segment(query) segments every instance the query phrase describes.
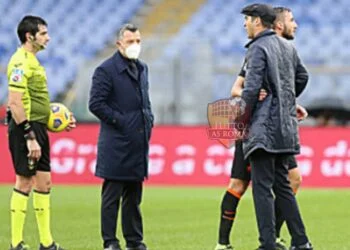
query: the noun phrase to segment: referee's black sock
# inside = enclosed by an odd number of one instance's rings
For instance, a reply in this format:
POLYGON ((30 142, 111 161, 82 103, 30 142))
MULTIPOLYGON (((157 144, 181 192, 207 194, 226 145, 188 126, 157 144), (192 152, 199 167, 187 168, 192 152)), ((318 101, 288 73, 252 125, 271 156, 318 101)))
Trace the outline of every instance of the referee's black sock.
POLYGON ((233 190, 232 189, 228 189, 225 194, 222 201, 221 206, 221 214, 219 232, 219 244, 227 245, 230 244, 230 234, 235 217, 236 213, 236 210, 241 196, 233 190))

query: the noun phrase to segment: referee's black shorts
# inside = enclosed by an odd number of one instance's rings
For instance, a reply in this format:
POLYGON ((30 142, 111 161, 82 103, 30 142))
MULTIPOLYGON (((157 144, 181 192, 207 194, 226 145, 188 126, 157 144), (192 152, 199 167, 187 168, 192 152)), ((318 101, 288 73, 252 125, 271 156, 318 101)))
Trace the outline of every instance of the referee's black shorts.
MULTIPOLYGON (((251 175, 250 164, 248 159, 245 160, 244 157, 243 148, 243 144, 241 140, 237 140, 235 143, 235 148, 234 159, 232 165, 231 174, 231 178, 243 180, 249 182, 251 179, 251 175)), ((288 170, 292 169, 297 168, 297 162, 295 156, 296 155, 289 155, 287 158, 288 170)))
POLYGON ((16 124, 12 118, 9 124, 8 130, 9 146, 10 151, 14 168, 17 175, 29 177, 35 175, 37 171, 50 171, 50 148, 49 139, 47 131, 46 124, 35 122, 30 122, 31 125, 36 136, 36 139, 41 148, 41 157, 37 163, 33 164, 29 164, 29 160, 27 156, 28 155, 28 151, 26 143, 26 139, 24 137, 24 133, 23 129, 19 128, 16 124))

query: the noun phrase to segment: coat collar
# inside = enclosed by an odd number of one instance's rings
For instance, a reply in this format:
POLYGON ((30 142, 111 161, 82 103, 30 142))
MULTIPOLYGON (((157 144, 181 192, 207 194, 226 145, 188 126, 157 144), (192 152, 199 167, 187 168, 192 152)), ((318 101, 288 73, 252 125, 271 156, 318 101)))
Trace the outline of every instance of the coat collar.
MULTIPOLYGON (((128 59, 123 57, 119 51, 117 51, 113 56, 113 58, 115 65, 117 69, 117 72, 120 73, 127 69, 129 65, 129 61, 128 59)), ((137 66, 138 65, 140 64, 140 63, 138 59, 136 61, 137 66)))
POLYGON ((258 35, 245 45, 245 48, 247 48, 254 42, 260 38, 266 36, 268 36, 276 34, 273 30, 269 29, 267 29, 263 31, 258 34, 258 35))

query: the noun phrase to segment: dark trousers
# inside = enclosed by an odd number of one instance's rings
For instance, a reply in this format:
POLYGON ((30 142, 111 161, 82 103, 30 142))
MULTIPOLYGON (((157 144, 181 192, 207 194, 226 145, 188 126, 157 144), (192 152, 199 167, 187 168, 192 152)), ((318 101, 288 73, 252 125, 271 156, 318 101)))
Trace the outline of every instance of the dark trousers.
POLYGON ((292 238, 292 245, 301 245, 307 243, 308 240, 295 197, 292 192, 288 178, 288 174, 287 155, 279 154, 272 154, 260 149, 253 152, 249 158, 251 165, 251 171, 253 194, 255 209, 259 232, 259 240, 261 244, 261 249, 267 250, 271 250, 275 249, 276 234, 275 229, 275 212, 274 199, 276 199, 276 205, 280 208, 282 215, 286 220, 287 226, 292 238))
POLYGON ((140 207, 142 196, 142 182, 124 181, 120 181, 104 180, 102 191, 101 220, 101 230, 105 248, 114 243, 120 243, 116 236, 118 214, 120 203, 122 203, 121 213, 122 221, 122 227, 123 235, 126 241, 127 247, 135 247, 139 246, 143 239, 143 228, 140 207))

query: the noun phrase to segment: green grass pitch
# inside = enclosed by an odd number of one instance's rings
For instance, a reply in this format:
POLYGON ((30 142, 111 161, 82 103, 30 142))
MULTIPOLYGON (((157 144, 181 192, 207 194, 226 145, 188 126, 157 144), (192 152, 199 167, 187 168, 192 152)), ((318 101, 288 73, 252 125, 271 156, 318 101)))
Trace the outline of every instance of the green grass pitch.
MULTIPOLYGON (((216 245, 220 202, 225 188, 191 187, 157 187, 145 186, 142 208, 144 220, 145 241, 151 250, 213 250, 216 245)), ((99 208, 100 204, 100 186, 55 186, 52 191, 52 232, 56 241, 69 250, 101 250, 103 245, 100 236, 99 208)), ((350 190, 331 190, 301 189, 297 197, 307 229, 308 234, 316 250, 350 250, 350 190)), ((257 230, 250 188, 240 204, 231 239, 236 250, 252 250, 258 247, 257 230)), ((9 206, 11 186, 0 186, 0 250, 8 249, 10 238, 10 229, 9 206)), ((29 200, 24 236, 26 242, 34 249, 38 249, 38 235, 34 212, 32 208, 32 199, 29 200)), ((289 240, 288 233, 284 226, 282 234, 285 239, 289 240)), ((125 245, 119 225, 118 234, 123 246, 125 245)))

